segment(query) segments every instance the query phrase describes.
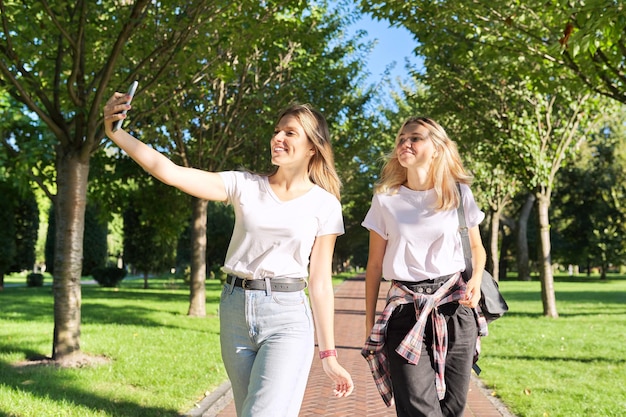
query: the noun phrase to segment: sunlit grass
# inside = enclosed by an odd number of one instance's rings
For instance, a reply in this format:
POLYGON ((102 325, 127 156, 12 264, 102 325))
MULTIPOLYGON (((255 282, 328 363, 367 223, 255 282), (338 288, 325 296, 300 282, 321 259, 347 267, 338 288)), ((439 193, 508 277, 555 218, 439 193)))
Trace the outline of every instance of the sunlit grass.
MULTIPOLYGON (((49 356, 52 348, 53 306, 51 288, 8 287, 0 296, 0 416, 112 416, 119 417, 152 416, 177 416, 191 409, 203 395, 227 379, 220 360, 217 309, 221 287, 217 280, 207 281, 207 318, 187 317, 189 293, 186 285, 172 279, 151 279, 149 290, 142 290, 143 280, 124 280, 120 289, 106 289, 96 286, 83 286, 83 295, 81 349, 91 355, 103 355, 110 359, 109 364, 79 369, 59 369, 47 367, 15 367, 16 363, 40 356, 49 356)), ((557 320, 543 317, 539 282, 502 281, 500 285, 511 309, 507 315, 490 326, 490 335, 482 339, 481 378, 507 405, 518 417, 586 417, 623 416, 626 404, 626 278, 613 276, 602 282, 598 277, 556 278, 557 320)), ((345 275, 334 279, 334 284, 339 284, 345 275)))
POLYGON ((50 287, 28 288, 7 288, 0 295, 0 376, 0 415, 21 416, 176 416, 191 409, 207 390, 212 390, 226 380, 220 356, 217 312, 220 290, 219 280, 207 281, 207 318, 187 317, 189 294, 187 286, 168 280, 151 280, 149 290, 141 289, 142 281, 123 282, 119 289, 106 289, 95 286, 84 286, 82 291, 81 350, 92 355, 101 355, 111 359, 108 364, 78 369, 62 369, 40 366, 15 366, 19 363, 51 354, 53 329, 53 301, 50 287))
POLYGON ((558 319, 543 318, 539 282, 504 281, 499 284, 511 308, 507 315, 490 326, 490 335, 482 340, 482 356, 479 363, 483 371, 480 376, 517 416, 576 417, 624 416, 626 408, 626 298, 626 278, 610 276, 608 280, 558 277, 555 283, 558 319))

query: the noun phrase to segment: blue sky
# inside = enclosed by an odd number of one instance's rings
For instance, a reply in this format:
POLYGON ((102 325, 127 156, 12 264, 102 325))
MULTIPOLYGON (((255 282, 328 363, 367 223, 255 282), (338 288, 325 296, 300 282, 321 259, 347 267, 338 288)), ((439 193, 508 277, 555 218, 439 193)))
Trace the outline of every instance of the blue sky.
POLYGON ((416 43, 409 31, 403 28, 391 27, 388 22, 374 20, 369 17, 364 15, 362 19, 353 25, 353 29, 362 29, 368 32, 368 39, 371 40, 377 39, 377 43, 368 60, 367 66, 368 70, 371 74, 368 79, 369 84, 377 84, 382 78, 385 70, 395 62, 395 65, 391 71, 390 77, 393 81, 398 77, 404 79, 408 79, 408 73, 405 68, 405 60, 408 59, 411 64, 415 66, 420 66, 420 61, 413 53, 416 43))

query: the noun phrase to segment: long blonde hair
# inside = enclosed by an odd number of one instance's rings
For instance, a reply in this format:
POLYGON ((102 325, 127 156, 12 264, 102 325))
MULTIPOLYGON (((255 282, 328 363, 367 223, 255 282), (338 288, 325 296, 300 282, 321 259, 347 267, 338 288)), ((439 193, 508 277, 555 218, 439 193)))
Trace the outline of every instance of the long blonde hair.
POLYGON ((286 116, 293 116, 297 118, 310 142, 315 146, 315 152, 309 161, 308 172, 309 179, 315 184, 333 194, 340 200, 341 182, 335 168, 334 155, 330 141, 330 131, 326 120, 320 112, 308 104, 293 104, 282 110, 277 120, 279 121, 286 116))
POLYGON ((437 200, 435 206, 435 210, 449 210, 455 208, 459 205, 460 199, 456 186, 456 182, 470 184, 473 178, 471 174, 465 169, 461 160, 456 143, 449 138, 443 127, 433 120, 427 117, 411 117, 404 122, 396 136, 394 149, 386 156, 380 179, 375 186, 375 193, 395 193, 407 180, 407 169, 398 162, 397 150, 401 133, 408 124, 419 124, 428 130, 428 138, 434 143, 435 155, 429 173, 431 182, 437 195, 437 200))

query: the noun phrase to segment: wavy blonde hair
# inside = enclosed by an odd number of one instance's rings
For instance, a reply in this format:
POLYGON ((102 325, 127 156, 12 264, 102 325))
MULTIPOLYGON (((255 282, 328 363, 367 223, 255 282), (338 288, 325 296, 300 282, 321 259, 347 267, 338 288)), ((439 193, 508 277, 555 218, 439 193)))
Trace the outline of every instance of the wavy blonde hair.
POLYGON ((428 130, 428 138, 434 143, 435 155, 429 173, 429 177, 437 195, 435 210, 449 210, 457 207, 460 201, 460 197, 456 186, 456 182, 470 184, 473 178, 471 174, 465 169, 461 160, 456 143, 449 138, 443 127, 433 120, 427 117, 411 117, 403 123, 396 136, 394 149, 386 156, 380 179, 375 185, 375 193, 396 193, 401 185, 407 181, 407 169, 399 163, 397 153, 401 132, 407 125, 416 124, 423 126, 428 130))
MULTIPOLYGON (((309 162, 308 171, 309 179, 315 184, 336 196, 339 201, 340 197, 341 182, 335 168, 334 155, 330 140, 330 131, 325 117, 317 110, 308 104, 293 104, 282 110, 277 120, 279 121, 286 116, 293 116, 299 121, 308 139, 315 146, 315 152, 309 162)), ((277 167, 273 172, 276 172, 277 167)))

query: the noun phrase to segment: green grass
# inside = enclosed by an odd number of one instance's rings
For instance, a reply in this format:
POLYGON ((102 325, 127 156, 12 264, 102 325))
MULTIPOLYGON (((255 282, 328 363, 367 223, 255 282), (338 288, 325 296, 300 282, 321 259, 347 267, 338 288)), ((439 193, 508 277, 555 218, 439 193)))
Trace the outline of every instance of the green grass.
MULTIPOLYGON (((87 353, 106 356, 112 360, 109 364, 79 369, 60 369, 49 367, 16 367, 15 363, 51 353, 53 322, 53 301, 50 287, 8 287, 0 295, 0 417, 97 416, 133 417, 140 416, 177 416, 191 409, 196 401, 227 379, 220 360, 217 312, 220 286, 217 280, 207 280, 207 318, 187 317, 188 288, 179 281, 151 279, 151 289, 142 290, 142 280, 124 280, 120 289, 107 289, 96 286, 83 286, 83 296, 81 349, 87 353)), ((481 378, 505 403, 516 416, 523 417, 586 417, 623 416, 626 404, 626 278, 611 276, 604 282, 597 277, 555 278, 558 319, 543 318, 539 282, 504 281, 500 284, 511 310, 505 317, 491 324, 489 336, 482 339, 481 378)), ((337 285, 345 276, 334 278, 337 285)))
POLYGON ((483 371, 480 377, 504 402, 514 414, 520 417, 577 417, 625 416, 626 409, 626 278, 613 276, 603 282, 597 277, 572 278, 556 277, 555 287, 559 319, 544 318, 539 282, 502 281, 499 285, 511 309, 506 316, 491 324, 489 336, 482 339, 482 353, 479 363, 483 371))
POLYGON ((187 286, 179 285, 169 280, 151 280, 151 289, 141 290, 142 281, 123 282, 120 289, 107 289, 96 286, 84 286, 82 290, 82 303, 81 348, 83 352, 110 358, 110 364, 78 369, 61 369, 39 366, 16 367, 18 362, 51 354, 53 327, 53 299, 50 287, 28 288, 6 288, 0 296, 0 416, 22 417, 31 416, 110 416, 121 417, 152 416, 177 416, 191 409, 203 395, 227 379, 221 362, 219 344, 218 303, 221 289, 218 280, 207 281, 207 318, 193 318, 187 316, 189 294, 187 286))

